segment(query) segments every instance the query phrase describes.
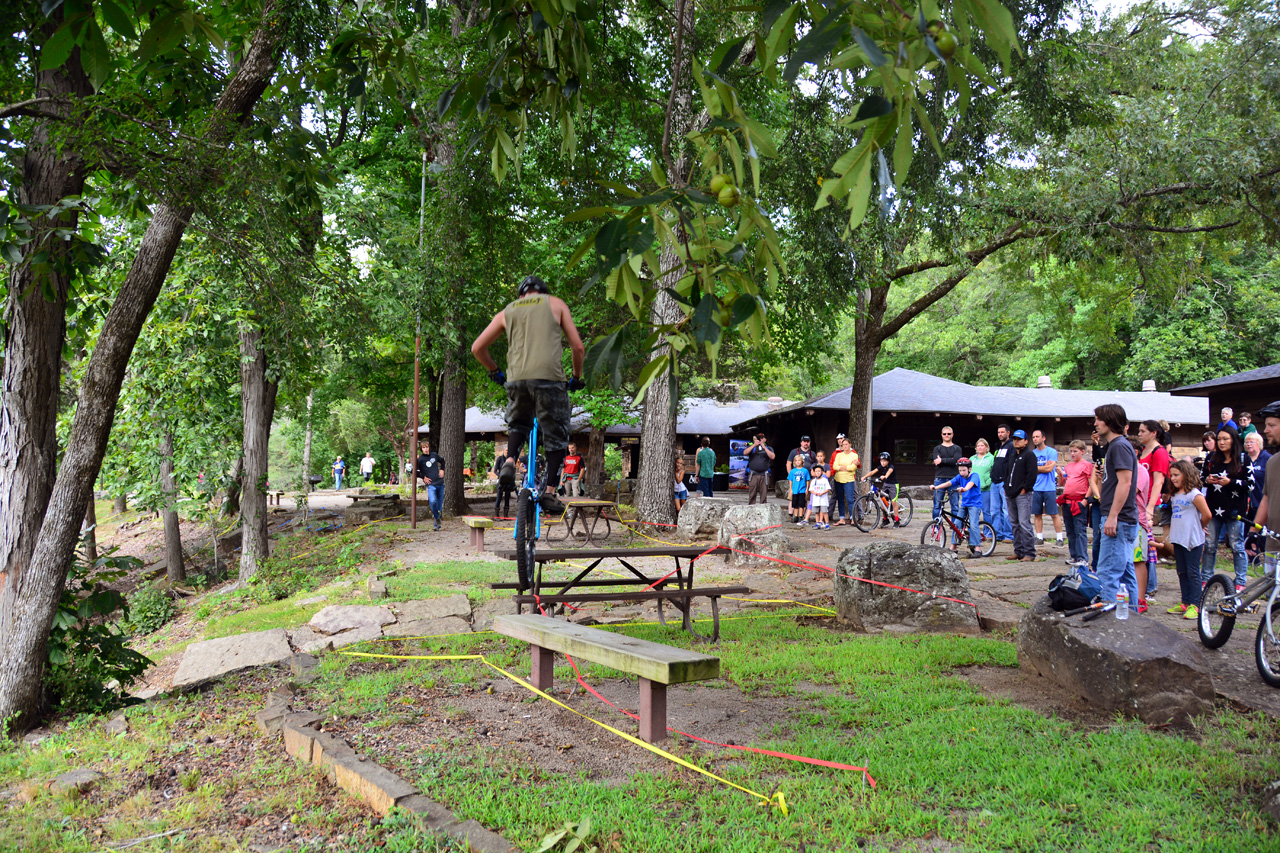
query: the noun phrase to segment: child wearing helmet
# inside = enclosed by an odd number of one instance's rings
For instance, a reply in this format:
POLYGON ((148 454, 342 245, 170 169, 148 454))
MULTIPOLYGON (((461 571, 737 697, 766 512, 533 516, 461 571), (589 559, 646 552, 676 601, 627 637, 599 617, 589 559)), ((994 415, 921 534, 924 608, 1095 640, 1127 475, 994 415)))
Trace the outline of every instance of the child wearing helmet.
POLYGON ((900 489, 891 455, 888 451, 882 451, 879 455, 878 465, 862 477, 863 482, 877 476, 883 494, 890 500, 892 519, 885 517, 881 523, 881 527, 900 526, 899 505, 898 501, 900 489))
MULTIPOLYGON (((967 457, 962 457, 957 461, 958 475, 947 482, 931 486, 932 490, 938 491, 954 488, 961 494, 961 512, 968 519, 969 558, 979 557, 980 526, 982 505, 981 482, 979 475, 973 472, 971 460, 967 457)), ((952 543, 952 551, 957 550, 956 543, 952 543)))

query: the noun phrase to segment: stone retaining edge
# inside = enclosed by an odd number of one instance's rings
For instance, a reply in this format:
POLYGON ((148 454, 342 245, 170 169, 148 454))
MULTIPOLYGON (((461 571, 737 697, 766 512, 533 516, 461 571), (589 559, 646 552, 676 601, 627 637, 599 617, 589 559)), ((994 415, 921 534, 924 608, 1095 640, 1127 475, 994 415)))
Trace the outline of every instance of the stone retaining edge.
POLYGON ((519 853, 520 849, 501 836, 485 828, 475 820, 460 820, 446 808, 422 795, 412 784, 361 755, 343 740, 319 730, 320 716, 309 712, 296 712, 291 709, 292 690, 286 686, 268 693, 266 707, 255 715, 255 723, 261 733, 267 735, 282 734, 285 751, 297 759, 321 769, 330 781, 348 793, 363 800, 383 817, 395 806, 419 815, 430 830, 462 842, 477 853, 519 853))

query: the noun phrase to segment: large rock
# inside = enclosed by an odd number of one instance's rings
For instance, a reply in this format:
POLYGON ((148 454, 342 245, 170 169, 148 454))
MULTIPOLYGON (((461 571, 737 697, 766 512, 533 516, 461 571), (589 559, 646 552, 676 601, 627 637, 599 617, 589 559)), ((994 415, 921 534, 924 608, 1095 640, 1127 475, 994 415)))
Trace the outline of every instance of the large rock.
POLYGON ((187 647, 172 683, 173 688, 182 688, 196 685, 242 669, 277 663, 288 659, 292 653, 286 629, 272 629, 265 631, 238 635, 195 643, 187 647))
POLYGON ((463 618, 456 616, 415 620, 408 620, 402 619, 398 623, 386 627, 383 631, 383 635, 387 637, 421 637, 451 635, 471 632, 471 624, 463 618))
POLYGON ((358 628, 373 626, 378 627, 395 622, 396 618, 387 607, 364 605, 330 605, 317 612, 308 623, 312 629, 323 634, 335 634, 358 628))
POLYGON ((442 598, 407 601, 393 605, 398 614, 400 622, 429 620, 450 617, 460 617, 468 620, 471 615, 471 606, 468 597, 462 594, 442 598))
POLYGON ((677 531, 685 537, 690 538, 716 536, 719 532, 722 521, 733 504, 728 498, 694 496, 684 503, 677 521, 677 531))
POLYGON ((1110 613, 1085 624, 1078 618, 1065 618, 1050 608, 1046 597, 1035 604, 1019 622, 1017 645, 1019 664, 1036 671, 1068 691, 1107 711, 1119 711, 1150 724, 1189 727, 1193 717, 1210 712, 1215 694, 1209 663, 1200 644, 1191 637, 1134 612, 1127 621, 1119 621, 1110 613))
POLYGON ((834 594, 839 620, 858 630, 883 629, 916 631, 977 633, 980 629, 976 608, 945 599, 971 600, 967 573, 961 561, 947 549, 896 542, 879 542, 844 550, 839 558, 834 579, 834 594), (869 583, 854 578, 862 578, 894 586, 869 583))
POLYGON ((350 527, 361 526, 375 521, 397 517, 405 514, 405 506, 399 502, 376 500, 359 503, 343 509, 342 516, 344 525, 350 527))
POLYGON ((733 549, 726 556, 726 561, 731 565, 746 568, 775 568, 779 566, 778 560, 790 553, 790 539, 783 530, 784 514, 781 506, 775 504, 735 505, 724 514, 718 533, 718 543, 733 549))

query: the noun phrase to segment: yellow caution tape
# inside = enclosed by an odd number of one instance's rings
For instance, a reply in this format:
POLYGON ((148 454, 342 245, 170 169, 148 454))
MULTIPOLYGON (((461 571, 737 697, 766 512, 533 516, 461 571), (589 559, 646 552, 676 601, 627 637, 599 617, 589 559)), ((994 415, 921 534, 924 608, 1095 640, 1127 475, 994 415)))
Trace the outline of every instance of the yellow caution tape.
POLYGON ((781 790, 770 797, 726 779, 640 739, 580 712, 539 689, 530 683, 492 663, 483 654, 460 655, 387 655, 374 653, 342 651, 338 654, 356 657, 425 660, 477 660, 540 697, 552 702, 558 706, 628 741, 670 761, 755 797, 763 804, 777 806, 784 816, 789 813, 781 790))

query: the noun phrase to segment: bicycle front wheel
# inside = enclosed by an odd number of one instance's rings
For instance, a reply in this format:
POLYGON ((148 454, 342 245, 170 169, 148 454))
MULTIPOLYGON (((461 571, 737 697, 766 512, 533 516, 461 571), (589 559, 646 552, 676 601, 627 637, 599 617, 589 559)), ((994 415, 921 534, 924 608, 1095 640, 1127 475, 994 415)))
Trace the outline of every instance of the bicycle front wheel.
MULTIPOLYGON (((1255 648, 1256 663, 1260 674, 1265 683, 1272 687, 1280 688, 1280 638, 1268 631, 1268 621, 1265 612, 1257 630, 1255 648)), ((1270 624, 1273 631, 1280 628, 1280 601, 1276 601, 1271 607, 1270 616, 1270 624)))
POLYGON ((858 530, 865 533, 878 527, 881 516, 881 507, 875 495, 871 494, 864 494, 855 499, 853 509, 853 523, 858 530))
POLYGON ((527 488, 521 488, 518 493, 515 526, 516 558, 521 592, 531 588, 536 562, 536 545, 537 503, 533 498, 532 492, 527 488))
POLYGON ((986 522, 981 522, 979 526, 980 539, 979 548, 979 553, 984 557, 990 556, 994 551, 997 542, 997 538, 993 526, 986 522))
POLYGON ((1229 640, 1236 620, 1236 599, 1234 594, 1233 579, 1225 574, 1214 574, 1204 588, 1200 602, 1197 626, 1199 636, 1203 645, 1208 648, 1219 648, 1229 640))
POLYGON ((921 545, 933 545, 937 547, 947 547, 947 525, 940 519, 934 519, 922 530, 921 541, 921 545))

